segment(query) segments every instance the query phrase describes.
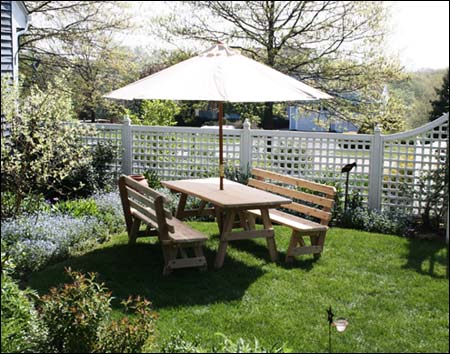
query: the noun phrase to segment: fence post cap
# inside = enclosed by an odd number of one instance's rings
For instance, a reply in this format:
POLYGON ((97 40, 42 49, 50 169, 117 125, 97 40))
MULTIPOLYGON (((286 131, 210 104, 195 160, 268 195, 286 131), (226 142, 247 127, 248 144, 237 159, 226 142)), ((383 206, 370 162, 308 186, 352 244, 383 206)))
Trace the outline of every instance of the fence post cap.
POLYGON ((123 124, 127 125, 131 125, 131 120, 128 115, 126 115, 123 120, 123 124))
POLYGON ((250 129, 251 124, 249 120, 247 119, 249 118, 246 118, 243 124, 243 128, 247 130, 250 129))
POLYGON ((374 133, 377 134, 381 134, 381 130, 382 130, 380 125, 378 124, 377 124, 374 129, 374 133))

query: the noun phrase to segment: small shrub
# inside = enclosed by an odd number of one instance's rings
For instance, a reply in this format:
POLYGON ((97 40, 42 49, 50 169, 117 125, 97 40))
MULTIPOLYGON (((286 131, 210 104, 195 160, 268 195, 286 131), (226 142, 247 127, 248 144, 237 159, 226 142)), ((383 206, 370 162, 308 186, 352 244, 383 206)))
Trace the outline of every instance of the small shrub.
POLYGON ((224 335, 219 333, 217 334, 222 340, 208 349, 201 345, 199 337, 195 337, 194 341, 185 340, 186 333, 180 331, 171 336, 168 341, 164 342, 160 349, 160 352, 165 353, 283 353, 290 352, 285 345, 274 345, 268 349, 260 344, 259 340, 255 338, 253 343, 240 338, 236 341, 233 341, 224 335))
POLYGON ((42 319, 49 330, 48 335, 48 350, 52 352, 67 353, 86 353, 93 352, 97 345, 98 333, 99 330, 109 318, 111 311, 110 305, 111 295, 103 284, 95 283, 95 274, 84 275, 67 268, 67 272, 74 282, 58 288, 52 288, 49 295, 42 296, 40 309, 42 314, 42 319))
POLYGON ((49 197, 57 197, 67 199, 71 199, 90 196, 95 193, 110 187, 113 181, 113 174, 110 170, 110 166, 114 160, 115 154, 115 149, 110 143, 100 142, 91 151, 87 151, 85 155, 89 157, 84 163, 72 170, 70 174, 59 182, 54 184, 51 191, 47 190, 43 191, 49 197))
POLYGON ((77 218, 87 216, 93 216, 97 217, 99 213, 96 202, 92 199, 79 199, 73 200, 62 201, 53 205, 51 210, 55 213, 60 214, 68 214, 72 216, 77 218))
POLYGON ((225 168, 224 172, 224 176, 225 178, 242 184, 247 185, 248 181, 250 177, 250 168, 248 167, 244 170, 243 170, 239 167, 237 167, 233 165, 226 165, 225 168))
POLYGON ((31 298, 38 296, 30 290, 20 290, 16 282, 12 279, 11 274, 13 269, 13 265, 2 252, 1 261, 2 265, 1 284, 1 353, 19 353, 17 352, 27 353, 38 352, 41 348, 46 339, 46 330, 42 323, 39 319, 31 298))
POLYGON ((50 205, 46 201, 43 195, 35 194, 30 194, 24 197, 19 197, 16 193, 9 191, 1 191, 1 220, 13 217, 18 216, 24 213, 34 213, 40 211, 50 211, 50 205))
POLYGON ((162 344, 159 351, 162 353, 204 353, 208 351, 200 346, 200 341, 199 337, 196 337, 193 342, 185 339, 185 332, 180 331, 171 335, 169 339, 162 344))
POLYGON ((108 353, 136 353, 141 352, 145 344, 149 345, 148 340, 153 338, 154 328, 154 322, 157 317, 150 307, 151 303, 148 301, 139 297, 133 300, 130 296, 127 301, 121 301, 125 307, 127 312, 132 311, 136 315, 133 317, 126 317, 117 321, 113 320, 106 325, 102 330, 99 338, 97 351, 108 353))
POLYGON ((393 234, 402 236, 406 236, 410 233, 413 223, 411 216, 398 211, 392 211, 390 212, 374 210, 370 210, 367 208, 359 207, 355 209, 350 208, 342 215, 339 226, 372 232, 375 232, 387 234, 393 234))

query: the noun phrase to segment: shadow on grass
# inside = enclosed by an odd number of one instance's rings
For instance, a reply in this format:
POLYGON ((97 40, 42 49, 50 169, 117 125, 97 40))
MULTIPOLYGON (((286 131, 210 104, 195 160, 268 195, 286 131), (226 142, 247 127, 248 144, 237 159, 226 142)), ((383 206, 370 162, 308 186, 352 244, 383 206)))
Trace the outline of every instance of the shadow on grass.
POLYGON ((49 267, 41 272, 34 274, 30 281, 30 286, 42 294, 48 292, 49 288, 68 281, 64 273, 64 267, 70 267, 74 270, 84 272, 94 272, 99 274, 98 281, 103 282, 112 292, 114 298, 113 307, 122 308, 119 304, 121 300, 126 299, 129 295, 146 297, 157 308, 184 306, 201 305, 232 301, 241 299, 247 288, 259 278, 265 272, 257 267, 251 267, 232 258, 227 255, 224 267, 217 271, 213 267, 216 252, 205 247, 209 270, 201 273, 198 269, 180 269, 165 277, 162 275, 163 263, 162 251, 159 243, 138 243, 132 247, 122 244, 95 250, 86 254, 49 267))
POLYGON ((446 275, 439 274, 435 271, 437 266, 448 267, 448 251, 443 251, 447 247, 446 243, 440 240, 427 240, 409 239, 408 246, 407 262, 402 268, 414 270, 420 274, 427 275, 439 279, 446 278, 446 275))
MULTIPOLYGON (((248 253, 258 258, 263 259, 267 262, 271 262, 268 248, 266 243, 260 244, 252 240, 241 240, 237 241, 233 241, 228 244, 232 247, 240 251, 248 253)), ((277 263, 279 266, 286 269, 299 268, 303 270, 309 271, 313 269, 314 265, 317 261, 312 255, 307 255, 295 257, 292 263, 285 263, 286 252, 278 251, 278 255, 279 259, 277 263)))

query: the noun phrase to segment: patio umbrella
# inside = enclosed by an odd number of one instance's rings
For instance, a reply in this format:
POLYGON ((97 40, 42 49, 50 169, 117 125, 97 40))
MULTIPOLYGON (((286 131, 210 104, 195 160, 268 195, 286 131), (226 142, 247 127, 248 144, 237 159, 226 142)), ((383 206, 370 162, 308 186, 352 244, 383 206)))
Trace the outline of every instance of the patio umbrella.
POLYGON ((269 102, 292 101, 307 101, 332 98, 331 96, 290 77, 267 66, 244 56, 223 44, 219 43, 209 49, 192 58, 184 61, 109 93, 105 97, 115 99, 129 100, 138 99, 194 100, 218 102, 219 112, 219 153, 220 189, 223 190, 223 177, 224 173, 223 160, 223 102, 269 102))

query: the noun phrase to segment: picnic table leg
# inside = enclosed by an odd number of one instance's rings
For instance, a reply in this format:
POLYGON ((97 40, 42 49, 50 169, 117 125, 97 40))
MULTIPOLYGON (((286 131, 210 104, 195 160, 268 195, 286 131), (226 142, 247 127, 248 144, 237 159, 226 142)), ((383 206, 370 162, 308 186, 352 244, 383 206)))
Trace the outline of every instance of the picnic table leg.
POLYGON ((176 213, 176 218, 182 220, 184 216, 184 212, 186 204, 187 198, 187 194, 181 193, 179 202, 176 213))
MULTIPOLYGON (((274 234, 270 237, 266 238, 269 251, 270 257, 273 262, 276 262, 278 259, 278 252, 277 252, 275 239, 274 234)), ((273 226, 270 219, 268 209, 260 209, 261 211, 261 215, 264 227, 264 229, 272 229, 273 232, 273 226)))
POLYGON ((219 234, 222 235, 223 231, 223 216, 222 209, 216 206, 214 206, 215 210, 216 218, 219 230, 219 234))
POLYGON ((226 238, 226 234, 231 231, 232 231, 234 220, 235 215, 235 211, 233 210, 229 210, 229 211, 225 213, 225 220, 223 226, 223 231, 220 236, 220 241, 218 250, 215 261, 215 268, 221 268, 223 265, 227 247, 228 243, 227 239, 226 238))

